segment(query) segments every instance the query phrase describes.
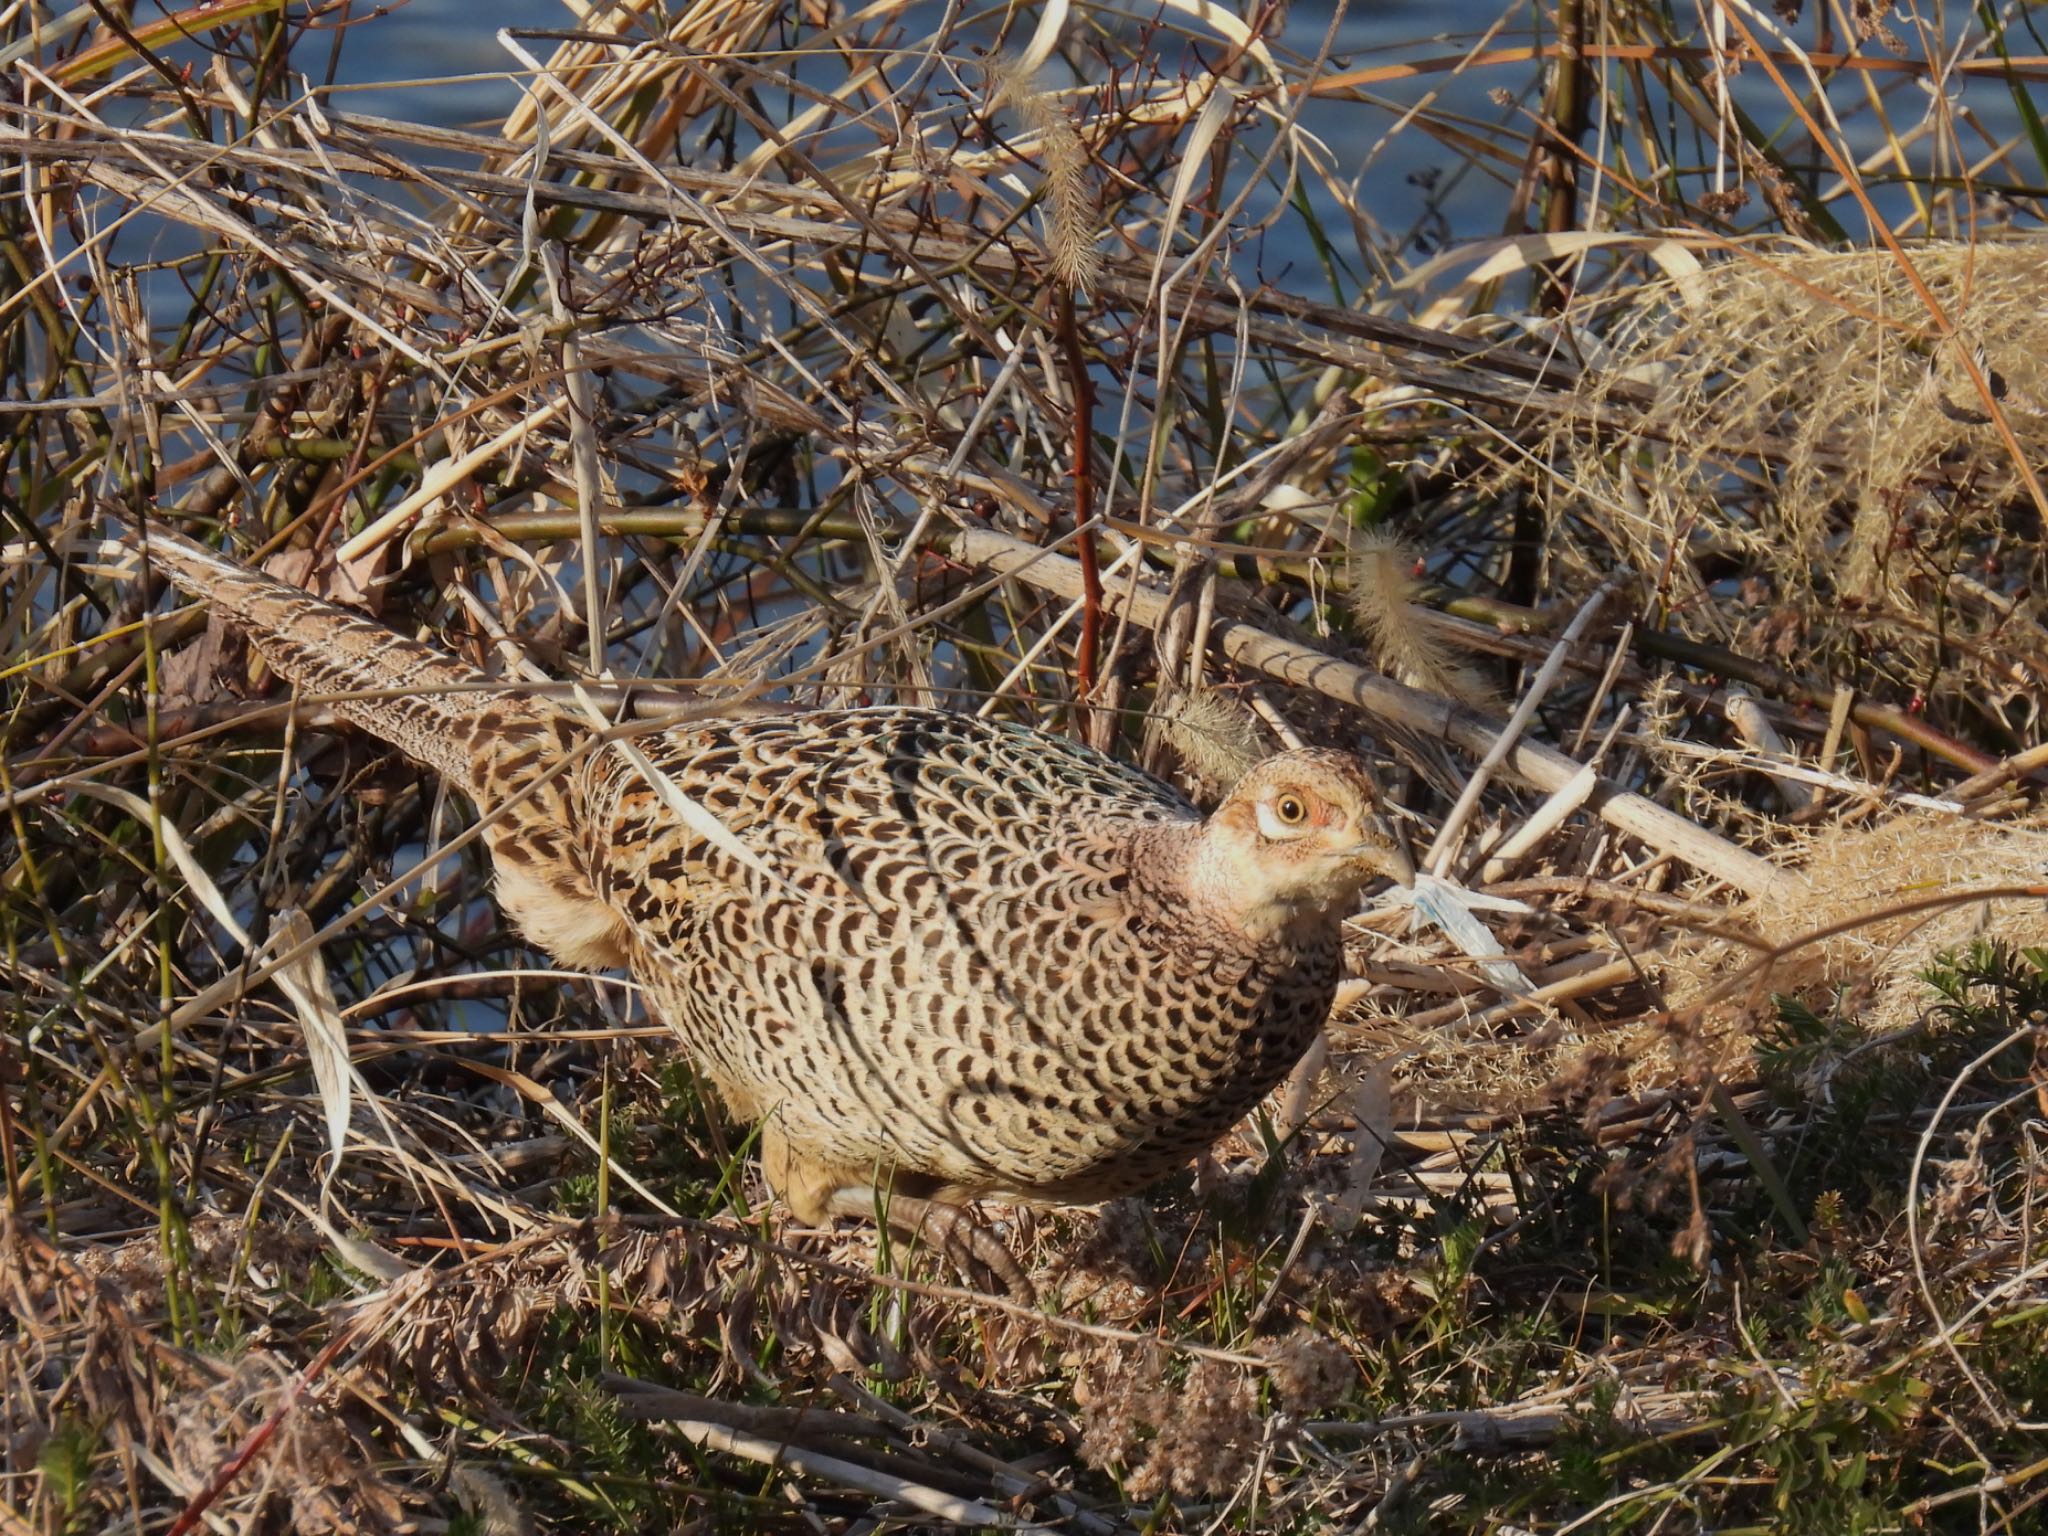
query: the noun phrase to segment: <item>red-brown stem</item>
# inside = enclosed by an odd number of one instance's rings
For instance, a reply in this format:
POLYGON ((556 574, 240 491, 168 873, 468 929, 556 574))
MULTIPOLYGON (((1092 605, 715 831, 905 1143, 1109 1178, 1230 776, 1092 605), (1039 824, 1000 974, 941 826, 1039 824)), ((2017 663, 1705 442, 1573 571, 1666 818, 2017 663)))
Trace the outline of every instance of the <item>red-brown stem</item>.
POLYGON ((1096 659, 1102 611, 1102 590, 1094 536, 1088 525, 1093 510, 1092 463, 1092 423, 1094 392, 1082 347, 1071 285, 1057 284, 1058 326, 1068 371, 1073 415, 1073 444, 1072 477, 1077 557, 1083 580, 1082 626, 1076 657, 1077 698, 1080 702, 1079 717, 1085 722, 1087 701, 1094 689, 1096 659))

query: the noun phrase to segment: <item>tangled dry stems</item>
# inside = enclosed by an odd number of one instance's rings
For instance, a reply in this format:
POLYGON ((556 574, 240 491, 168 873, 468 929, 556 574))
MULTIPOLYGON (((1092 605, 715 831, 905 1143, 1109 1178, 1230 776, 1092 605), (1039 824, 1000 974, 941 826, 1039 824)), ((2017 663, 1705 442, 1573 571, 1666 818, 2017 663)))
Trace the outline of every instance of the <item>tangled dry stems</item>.
MULTIPOLYGON (((1565 1531, 1614 1510, 1858 1509, 1841 1447, 1874 1446, 1887 1520, 1935 1516, 2019 1468, 2041 1245, 2026 1001, 2009 950, 2041 941, 2038 902, 1884 917, 1894 895, 2041 880, 2036 779, 2016 768, 2000 799, 1911 810, 2037 734, 2041 674, 2037 257, 2022 243, 1916 246, 1944 331, 1897 256, 1748 245, 1661 289, 1627 255, 1583 269, 1571 309, 1510 319, 1454 289, 1425 328, 1269 278, 1259 239, 1296 218, 1304 250, 1330 247, 1318 207, 1352 211, 1370 269, 1402 260, 1276 82, 1319 78, 1256 39, 1156 32, 1030 77, 974 38, 905 39, 885 6, 839 33, 789 34, 783 7, 720 2, 593 14, 494 135, 371 118, 291 95, 218 32, 210 71, 168 80, 144 66, 98 98, 58 51, 10 111, 5 153, 37 193, 0 205, 9 288, 6 977, 5 1504, 42 1529, 167 1528, 218 1482, 207 1517, 246 1529, 388 1530, 439 1518, 493 1530, 680 1522, 848 1529, 969 1507, 1086 1530, 1480 1525, 1505 1508, 1565 1531), (1807 877, 1751 901, 1581 808, 1493 877, 1536 907, 1492 924, 1536 1000, 1509 999, 1437 930, 1362 920, 1332 1068, 1222 1147, 1201 1188, 1011 1229, 1063 1309, 1041 1320, 873 1274, 872 1239, 765 1224, 743 1155, 615 987, 538 971, 497 920, 461 808, 309 709, 291 715, 201 612, 171 610, 97 553, 109 510, 171 514, 285 575, 437 636, 506 679, 564 679, 617 711, 944 699, 1102 738, 1209 793, 1289 737, 1375 750, 1423 846, 1470 770, 1431 736, 1214 638, 1228 624, 1470 701, 1550 650, 1549 617, 1630 566, 1634 631, 1595 634, 1533 731, 1807 877), (361 1084, 343 1106, 312 1087, 306 1028, 218 912, 265 940, 304 914, 361 1084), (1070 558, 1076 415, 1062 298, 1096 383, 1099 602, 1046 580, 1070 558), (777 1471, 701 1449, 704 1424, 867 1469, 864 1484, 777 1471), (1764 984, 1702 1002, 1767 944, 1863 915, 1872 922, 1789 955, 1764 984), (1719 677, 1762 661, 1769 748, 1728 725, 1719 677), (80 789, 126 786, 188 842, 217 907, 135 811, 80 789), (957 549, 993 527, 1041 563, 996 580, 957 549), (1919 975, 1988 933, 2008 951, 1947 974, 1941 1013, 1919 975), (1141 573, 1169 593, 1156 624, 1117 604, 1141 573), (1075 698, 1080 629, 1099 646, 1095 696, 1075 698), (1199 123, 1217 180, 1178 175, 1199 123), (1769 772, 1824 769, 1796 809, 1769 772)), ((1542 798, 1498 775, 1446 867, 1475 882, 1542 798)))

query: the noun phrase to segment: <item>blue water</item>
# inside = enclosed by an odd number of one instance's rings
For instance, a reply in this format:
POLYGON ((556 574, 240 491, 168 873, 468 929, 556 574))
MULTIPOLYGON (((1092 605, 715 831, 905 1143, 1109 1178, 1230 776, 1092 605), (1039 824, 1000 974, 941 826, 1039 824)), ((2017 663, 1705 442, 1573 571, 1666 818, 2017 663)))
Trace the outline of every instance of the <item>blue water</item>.
MULTIPOLYGON (((1500 235, 1511 225, 1511 202, 1543 85, 1539 63, 1518 62, 1465 72, 1438 71, 1376 86, 1370 102, 1312 100, 1300 124, 1330 149, 1367 220, 1360 227, 1314 174, 1306 178, 1329 240, 1355 275, 1366 267, 1368 248, 1400 265, 1457 242, 1500 235), (1451 119, 1464 142, 1443 144, 1418 122, 1390 134, 1402 113, 1426 100, 1451 119)), ((519 97, 519 64, 498 42, 497 28, 568 28, 575 20, 559 0, 413 0, 352 30, 345 42, 334 100, 341 108, 486 131, 501 120, 519 97)), ((1547 15, 1518 0, 1364 1, 1347 8, 1332 49, 1330 71, 1455 56, 1485 41, 1495 49, 1552 41, 1547 15)), ((1611 63, 1602 66, 1628 108, 1663 126, 1692 196, 1709 184, 1699 177, 1717 153, 1711 135, 1694 128, 1642 69, 1611 63)), ((1763 69, 1751 65, 1733 80, 1734 96, 1797 167, 1811 162, 1809 142, 1763 69)), ((1993 137, 2012 135, 2015 116, 2006 84, 1986 75, 1952 80, 1948 100, 1993 137)), ((1849 125, 1849 144, 1859 158, 1883 147, 1884 125, 1869 108, 1864 77, 1841 75, 1830 81, 1829 94, 1849 125)), ((1263 278, 1320 290, 1320 263, 1293 219, 1279 221, 1291 246, 1259 253, 1263 278)), ((1291 8, 1278 47, 1304 58, 1319 50, 1335 9, 1329 0, 1304 0, 1291 8)), ((1909 132, 1929 110, 1930 94, 1908 75, 1875 75, 1895 131, 1909 132)), ((1006 13, 962 7, 951 50, 963 62, 996 38, 1006 13)), ((1214 63, 1227 53, 1220 36, 1181 16, 1183 33, 1199 41, 1177 63, 1214 63)), ((896 39, 918 36, 944 13, 935 0, 918 0, 900 15, 896 39)), ((1871 177, 1878 206, 1889 220, 1908 216, 1913 204, 1879 172, 1871 177)), ((1655 190, 1658 169, 1635 163, 1640 132, 1621 124, 1611 134, 1631 145, 1631 171, 1655 190)), ((1006 46, 1016 50, 1035 22, 1035 9, 1018 6, 1009 16, 1006 46)), ((1868 227, 1850 200, 1832 205, 1850 239, 1868 240, 1868 227)), ((2048 175, 2023 150, 2013 158, 2021 180, 2038 184, 2048 175)), ((1935 19, 1930 34, 1974 26, 1970 8, 1954 7, 1945 28, 1935 19)), ((1917 25, 1893 10, 1890 25, 1919 52, 1917 25)), ((1146 0, 1136 0, 1124 10, 1124 37, 1136 36, 1146 0)), ((1815 43, 1812 14, 1789 31, 1802 46, 1815 43)), ((1923 174, 1935 163, 1924 140, 1912 152, 1912 164, 1923 174)), ((1257 15, 1257 0, 1224 1, 1238 15, 1257 15)), ((1755 198, 1738 223, 1768 220, 1755 198)), ((526 46, 544 60, 556 44, 542 37, 526 46)), ((1962 134, 1972 158, 1985 152, 1973 129, 1962 134)), ((2016 31, 2013 51, 2033 52, 2035 40, 2016 31)), ((1660 222, 1654 208, 1634 215, 1641 225, 1660 222)), ((1597 127, 1585 147, 1596 158, 1602 152, 1597 127)))
MULTIPOLYGON (((560 0, 415 0, 356 28, 345 43, 332 101, 344 109, 487 132, 518 101, 521 66, 496 37, 497 29, 567 29, 575 24, 560 0)), ((1448 239, 1501 233, 1505 182, 1471 173, 1462 155, 1411 128, 1393 136, 1374 158, 1358 202, 1396 236, 1413 232, 1424 251, 1448 239)), ((1505 7, 1520 18, 1495 43, 1533 42, 1529 12, 1518 0, 1450 0, 1429 5, 1396 0, 1350 5, 1333 38, 1330 70, 1455 54, 1499 21, 1505 7)), ((1538 89, 1539 71, 1531 64, 1460 79, 1444 73, 1398 82, 1379 91, 1387 106, 1316 100, 1304 111, 1301 125, 1328 145, 1350 176, 1358 173, 1356 162, 1395 124, 1397 114, 1434 92, 1443 105, 1486 123, 1505 125, 1504 138, 1527 131, 1519 113, 1494 104, 1488 93, 1504 88, 1519 99, 1538 89)), ((1307 59, 1321 50, 1336 8, 1327 0, 1294 5, 1278 42, 1278 51, 1307 59)), ((993 39, 1002 16, 999 9, 973 15, 955 31, 957 56, 993 39)), ((1356 252, 1348 215, 1325 198, 1318 203, 1340 248, 1356 252)), ((1221 36, 1189 22, 1202 58, 1215 62, 1226 54, 1221 36)), ((1028 36, 1036 13, 1021 6, 1011 21, 1006 43, 1012 51, 1028 36)), ((917 35, 920 22, 942 15, 940 7, 921 4, 907 11, 898 37, 917 35)), ((547 59, 556 40, 538 37, 524 44, 536 57, 547 59)), ((1279 253, 1284 263, 1313 258, 1305 248, 1279 253)), ((1228 6, 1240 15, 1256 14, 1256 4, 1228 6)))

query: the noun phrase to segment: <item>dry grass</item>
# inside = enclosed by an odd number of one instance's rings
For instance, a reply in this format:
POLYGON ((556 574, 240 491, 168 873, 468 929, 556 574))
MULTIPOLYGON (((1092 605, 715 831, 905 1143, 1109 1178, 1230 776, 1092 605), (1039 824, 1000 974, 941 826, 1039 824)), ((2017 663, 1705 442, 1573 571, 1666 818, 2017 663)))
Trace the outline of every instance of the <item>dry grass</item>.
POLYGON ((1575 559, 1605 570, 1618 561, 1658 577, 1658 599, 1690 633, 1768 661, 1847 668, 1864 662, 1896 687, 1960 691, 2020 732, 2035 730, 2048 653, 2040 644, 2047 581, 2039 488, 2029 467, 2048 458, 2048 323, 2038 302, 2048 261, 2034 238, 1916 245, 1910 254, 1747 247, 1686 281, 1642 285, 1619 295, 1600 324, 1606 368, 1587 377, 1589 408, 1645 400, 1638 430, 1582 433, 1564 424, 1550 447, 1567 462, 1576 497, 1602 510, 1563 522, 1575 559), (1715 598, 1734 570, 1744 573, 1738 603, 1715 598))
POLYGON ((34 1532, 1053 1529, 1083 1532, 2029 1528, 2048 1337, 2040 1206, 2043 883, 2039 263, 2026 239, 2047 144, 2028 99, 2043 66, 1922 34, 1843 62, 1822 17, 1726 74, 1750 12, 1710 38, 1610 37, 1571 0, 1539 19, 1547 75, 1504 32, 1357 62, 1298 56, 1224 7, 999 19, 719 2, 618 5, 528 49, 530 98, 490 133, 368 117, 300 83, 333 39, 298 7, 221 6, 198 32, 0 13, 10 77, 0 214, 0 496, 9 560, 0 654, 4 1045, 0 1509, 34 1532), (1214 795, 1247 758, 1295 740, 1364 750, 1399 795, 1441 919, 1461 887, 1499 899, 1464 936, 1397 911, 1360 914, 1331 1050, 1197 1172, 1099 1212, 997 1213, 1051 1298, 1042 1314, 966 1293, 866 1231, 798 1232, 766 1203, 747 1152, 624 983, 548 970, 498 918, 466 805, 252 669, 238 640, 149 586, 107 537, 153 513, 514 679, 627 713, 935 700, 1083 735, 1214 795), (1433 232, 1463 182, 1510 238, 1437 255, 1433 232), (1431 141, 1449 174, 1413 189, 1350 164, 1373 141, 1389 156, 1431 141), (1813 122, 1796 41, 1843 122, 1813 122), (1868 197, 1868 249, 1824 249, 1868 197), (1987 99, 2023 132, 1986 151, 1987 99), (1843 157, 1876 138, 1887 186, 1843 157))

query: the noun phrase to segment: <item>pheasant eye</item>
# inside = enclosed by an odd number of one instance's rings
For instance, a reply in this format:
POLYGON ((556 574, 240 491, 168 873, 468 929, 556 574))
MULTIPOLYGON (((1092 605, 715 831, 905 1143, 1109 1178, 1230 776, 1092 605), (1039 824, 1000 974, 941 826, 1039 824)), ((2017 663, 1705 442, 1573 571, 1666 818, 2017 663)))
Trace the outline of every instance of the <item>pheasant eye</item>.
POLYGON ((1304 821, 1307 814, 1306 806, 1299 796, 1288 794, 1280 797, 1275 806, 1276 813, 1282 822, 1289 825, 1297 825, 1304 821))

